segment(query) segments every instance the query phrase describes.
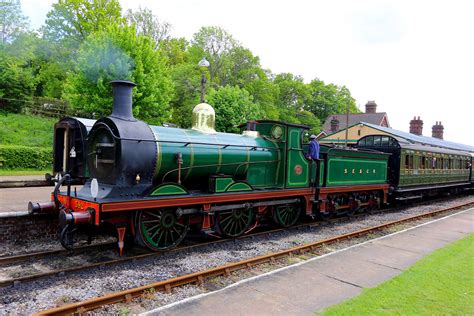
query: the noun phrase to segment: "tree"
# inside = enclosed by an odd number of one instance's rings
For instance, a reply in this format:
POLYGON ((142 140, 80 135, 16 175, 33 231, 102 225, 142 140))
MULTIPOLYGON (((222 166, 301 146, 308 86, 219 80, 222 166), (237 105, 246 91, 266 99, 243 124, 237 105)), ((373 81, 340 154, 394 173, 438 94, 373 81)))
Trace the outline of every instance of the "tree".
POLYGON ((276 105, 276 101, 278 96, 278 87, 274 85, 272 81, 268 79, 267 74, 263 70, 259 70, 255 73, 257 74, 257 79, 251 81, 245 84, 243 88, 248 91, 253 98, 254 102, 258 105, 261 111, 262 118, 275 120, 279 120, 279 110, 276 105))
POLYGON ((45 25, 42 29, 44 37, 51 41, 58 42, 66 41, 76 47, 92 33, 103 29, 113 24, 122 24, 124 20, 121 15, 121 8, 118 0, 60 0, 52 5, 52 9, 47 15, 45 25))
POLYGON ((17 59, 22 61, 23 68, 28 68, 35 77, 35 89, 34 96, 53 98, 61 98, 63 88, 67 73, 71 66, 67 61, 67 56, 69 53, 58 45, 50 42, 42 38, 39 38, 37 34, 32 32, 28 33, 23 33, 17 37, 14 41, 5 47, 5 51, 11 56, 13 56, 17 59))
POLYGON ((136 29, 138 35, 142 35, 150 37, 155 43, 155 49, 157 49, 162 41, 170 39, 170 35, 171 25, 166 22, 160 22, 157 16, 153 14, 151 10, 147 8, 140 8, 136 11, 129 9, 126 15, 126 19, 130 25, 134 25, 136 29))
POLYGON ((133 111, 135 116, 150 123, 159 124, 170 119, 169 103, 172 95, 173 87, 169 77, 165 59, 160 53, 154 49, 154 44, 150 38, 136 35, 136 31, 133 27, 114 24, 105 29, 90 35, 80 48, 75 72, 68 77, 65 95, 73 107, 79 110, 100 115, 110 115, 112 108, 111 88, 109 82, 116 79, 131 80, 138 84, 134 91, 134 104, 133 111))
POLYGON ((277 106, 280 108, 293 108, 297 110, 303 110, 305 102, 308 96, 309 91, 307 87, 304 83, 302 77, 296 76, 290 73, 282 73, 275 76, 274 83, 278 88, 279 90, 277 101, 277 106))
POLYGON ((309 133, 312 134, 317 134, 320 132, 321 128, 321 124, 320 120, 312 113, 304 110, 303 111, 299 111, 295 113, 295 115, 298 120, 300 124, 306 125, 310 127, 309 133))
POLYGON ((21 9, 21 5, 19 0, 0 0, 0 37, 1 43, 8 43, 14 40, 20 33, 25 32, 28 28, 28 19, 22 14, 21 9))
POLYGON ((223 86, 229 83, 226 80, 229 66, 231 50, 235 47, 239 46, 238 42, 234 39, 230 33, 219 27, 212 26, 210 27, 203 27, 193 36, 192 45, 189 53, 197 58, 196 64, 204 55, 210 63, 209 71, 211 82, 216 86, 223 86))
POLYGON ((7 54, 5 51, 0 49, 0 109, 7 112, 19 113, 22 109, 31 99, 33 95, 35 86, 35 79, 31 69, 26 65, 24 60, 7 54))
POLYGON ((349 90, 344 86, 341 87, 333 84, 325 84, 323 80, 315 79, 309 83, 309 95, 305 103, 305 109, 311 112, 322 121, 326 120, 327 117, 332 114, 339 114, 346 113, 348 106, 351 113, 356 113, 359 111, 356 106, 355 100, 351 95, 349 90))
POLYGON ((254 104, 251 96, 247 91, 238 87, 225 86, 218 89, 212 89, 209 94, 208 99, 208 103, 214 107, 216 114, 216 127, 217 131, 235 133, 239 132, 239 128, 237 126, 250 120, 259 118, 261 114, 256 104, 254 104))
POLYGON ((172 122, 183 128, 187 128, 191 126, 191 114, 193 107, 200 102, 200 93, 201 71, 198 66, 188 63, 183 63, 172 67, 171 74, 175 89, 172 101, 170 103, 173 110, 172 117, 172 122))

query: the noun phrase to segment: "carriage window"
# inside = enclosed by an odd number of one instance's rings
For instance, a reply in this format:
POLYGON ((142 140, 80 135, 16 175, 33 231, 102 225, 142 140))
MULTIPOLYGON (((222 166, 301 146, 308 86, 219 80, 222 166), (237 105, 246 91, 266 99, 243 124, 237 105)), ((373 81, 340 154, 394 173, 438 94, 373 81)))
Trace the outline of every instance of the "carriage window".
POLYGON ((380 146, 381 144, 381 137, 379 136, 374 136, 374 146, 380 146))
POLYGON ((391 147, 395 147, 397 146, 397 142, 394 138, 390 138, 389 142, 391 147))
POLYGON ((413 155, 406 154, 405 157, 405 169, 413 169, 413 155))
POLYGON ((366 140, 366 145, 369 146, 373 146, 373 136, 369 136, 371 137, 367 137, 366 140))
POLYGON ((424 156, 422 156, 420 160, 420 167, 421 169, 425 169, 426 167, 426 157, 424 156))
POLYGON ((389 146, 389 137, 385 136, 382 137, 381 145, 384 146, 389 146))
POLYGON ((365 146, 366 144, 366 138, 361 138, 363 139, 359 140, 359 145, 365 146))

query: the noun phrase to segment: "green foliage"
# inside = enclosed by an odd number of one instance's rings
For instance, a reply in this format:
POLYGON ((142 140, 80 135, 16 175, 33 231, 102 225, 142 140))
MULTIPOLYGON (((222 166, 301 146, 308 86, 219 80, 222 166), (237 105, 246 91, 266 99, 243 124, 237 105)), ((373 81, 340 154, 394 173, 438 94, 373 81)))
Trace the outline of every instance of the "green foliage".
POLYGON ((309 131, 309 134, 317 134, 320 132, 321 128, 321 123, 319 119, 312 113, 308 111, 303 110, 296 113, 296 117, 298 120, 300 124, 306 125, 311 127, 309 131))
POLYGON ((121 8, 118 0, 60 0, 52 5, 52 9, 47 15, 45 25, 42 30, 45 38, 53 42, 63 42, 76 47, 91 34, 107 27, 112 24, 123 23, 124 21, 121 15, 121 8))
POLYGON ((38 117, 36 116, 31 116, 20 114, 10 114, 6 115, 0 115, 0 135, 0 144, 5 145, 19 145, 31 147, 42 147, 51 148, 53 144, 53 130, 56 119, 38 117))
POLYGON ((253 103, 253 99, 247 91, 236 87, 227 86, 211 90, 208 97, 208 103, 212 105, 216 112, 216 129, 221 132, 226 132, 237 133, 241 130, 237 126, 244 123, 248 120, 256 119, 260 117, 260 111, 255 103, 253 103))
POLYGON ((138 85, 134 90, 134 116, 156 125, 170 119, 169 103, 171 99, 173 86, 169 76, 165 59, 159 51, 155 51, 152 41, 147 36, 137 36, 133 27, 114 24, 101 31, 92 34, 81 46, 75 72, 68 77, 65 94, 66 97, 74 108, 86 112, 94 112, 100 115, 110 115, 112 107, 112 99, 109 81, 118 79, 134 81, 138 85))
POLYGON ((424 258, 398 276, 377 287, 364 289, 362 294, 341 304, 331 307, 323 312, 323 315, 447 315, 472 315, 474 303, 474 259, 473 255, 474 249, 474 233, 466 238, 444 248, 438 250, 424 258))
POLYGON ((186 128, 190 127, 191 123, 191 113, 194 106, 200 102, 200 83, 202 75, 200 69, 198 69, 197 65, 193 65, 188 63, 183 63, 172 67, 171 72, 172 79, 175 87, 174 96, 171 102, 171 105, 173 110, 172 121, 181 127, 186 128))
POLYGON ((166 22, 161 22, 158 18, 150 9, 146 8, 140 8, 135 11, 129 9, 126 15, 126 19, 129 24, 134 26, 137 32, 137 35, 142 35, 147 36, 151 38, 155 44, 155 49, 157 49, 161 42, 170 38, 170 34, 171 25, 166 22))
POLYGON ((12 41, 23 32, 27 30, 28 26, 28 19, 22 14, 20 0, 0 0, 0 43, 8 43, 12 41))
POLYGON ((326 84, 321 80, 316 79, 311 81, 308 87, 309 89, 309 95, 305 105, 305 109, 313 113, 322 121, 326 119, 329 115, 346 113, 348 106, 351 113, 358 113, 359 111, 356 106, 355 100, 351 95, 348 89, 344 86, 340 87, 333 84, 326 84))
POLYGON ((206 57, 210 63, 209 70, 211 82, 214 86, 224 86, 229 83, 228 80, 228 73, 231 66, 231 52, 234 48, 239 46, 238 42, 234 39, 230 33, 219 27, 212 26, 210 27, 203 27, 193 36, 191 54, 195 57, 192 59, 196 64, 202 57, 206 57))
POLYGON ((4 160, 3 164, 3 168, 12 169, 23 169, 28 168, 35 169, 39 169, 43 170, 51 167, 52 159, 52 148, 31 147, 11 145, 0 145, 0 156, 4 160))
POLYGON ((27 67, 26 61, 22 59, 9 54, 0 48, 0 110, 6 112, 19 113, 22 109, 31 99, 34 92, 36 79, 31 68, 27 67))
POLYGON ((304 105, 309 93, 308 88, 303 82, 303 78, 299 76, 295 76, 290 73, 277 74, 274 80, 274 83, 279 89, 277 101, 277 107, 284 109, 284 108, 303 109, 304 105))

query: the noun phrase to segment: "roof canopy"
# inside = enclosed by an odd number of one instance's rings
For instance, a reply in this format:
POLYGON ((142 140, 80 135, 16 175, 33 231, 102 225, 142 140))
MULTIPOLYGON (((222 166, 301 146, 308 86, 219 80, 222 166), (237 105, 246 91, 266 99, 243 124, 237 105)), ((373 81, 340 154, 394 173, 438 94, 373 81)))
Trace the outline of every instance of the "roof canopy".
POLYGON ((424 136, 421 136, 402 131, 397 130, 365 122, 360 123, 370 127, 382 131, 386 133, 405 140, 410 143, 415 143, 422 144, 439 147, 451 149, 465 151, 473 153, 474 151, 474 146, 465 145, 436 138, 424 136))

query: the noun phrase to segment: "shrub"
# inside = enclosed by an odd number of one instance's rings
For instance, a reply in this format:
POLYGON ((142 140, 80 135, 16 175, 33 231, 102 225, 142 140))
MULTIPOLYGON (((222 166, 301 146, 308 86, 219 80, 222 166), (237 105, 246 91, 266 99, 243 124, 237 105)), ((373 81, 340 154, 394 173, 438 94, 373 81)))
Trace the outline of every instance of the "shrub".
POLYGON ((3 164, 3 168, 12 169, 37 169, 42 170, 51 168, 52 160, 52 148, 32 147, 13 145, 0 145, 0 156, 4 160, 3 164))

